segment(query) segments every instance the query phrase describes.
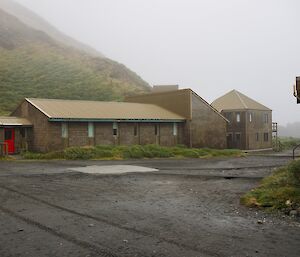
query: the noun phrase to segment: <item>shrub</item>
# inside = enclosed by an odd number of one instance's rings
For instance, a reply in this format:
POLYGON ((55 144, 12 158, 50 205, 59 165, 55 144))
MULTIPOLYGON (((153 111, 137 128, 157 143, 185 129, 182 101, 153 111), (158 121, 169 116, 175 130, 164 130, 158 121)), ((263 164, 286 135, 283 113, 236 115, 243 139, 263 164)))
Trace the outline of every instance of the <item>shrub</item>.
POLYGON ((181 154, 182 154, 182 156, 190 158, 199 158, 200 154, 199 156, 199 151, 198 151, 195 149, 184 149, 181 154))
POLYGON ((68 148, 63 151, 50 152, 45 154, 40 153, 36 153, 26 152, 22 154, 25 159, 69 159, 73 160, 82 159, 97 159, 110 158, 119 159, 126 158, 124 159, 133 158, 139 159, 142 158, 167 158, 176 156, 180 157, 195 158, 203 157, 220 156, 237 156, 241 155, 241 152, 236 150, 218 150, 206 149, 190 148, 186 148, 182 146, 170 147, 164 147, 154 144, 149 145, 118 146, 110 145, 100 145, 93 147, 72 147, 68 148))
POLYGON ((125 149, 124 149, 123 153, 123 157, 128 158, 143 158, 145 156, 142 146, 138 145, 133 145, 135 146, 130 146, 125 149))
POLYGON ((66 159, 76 160, 77 159, 91 159, 95 158, 96 154, 95 148, 89 147, 70 147, 72 148, 68 148, 64 151, 64 155, 66 159))
POLYGON ((296 180, 297 183, 300 183, 300 160, 296 160, 298 161, 293 161, 293 162, 289 164, 288 169, 288 170, 291 174, 296 180))

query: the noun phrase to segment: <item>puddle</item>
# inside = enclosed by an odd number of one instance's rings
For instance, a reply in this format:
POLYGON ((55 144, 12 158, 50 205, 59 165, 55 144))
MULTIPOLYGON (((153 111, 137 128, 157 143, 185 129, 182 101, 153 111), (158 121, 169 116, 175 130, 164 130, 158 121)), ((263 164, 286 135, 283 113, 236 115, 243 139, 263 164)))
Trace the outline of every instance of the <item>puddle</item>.
POLYGON ((151 172, 158 171, 158 169, 150 168, 141 166, 127 165, 112 165, 100 166, 95 165, 91 166, 70 168, 69 170, 74 171, 91 174, 115 174, 134 173, 138 173, 151 172))

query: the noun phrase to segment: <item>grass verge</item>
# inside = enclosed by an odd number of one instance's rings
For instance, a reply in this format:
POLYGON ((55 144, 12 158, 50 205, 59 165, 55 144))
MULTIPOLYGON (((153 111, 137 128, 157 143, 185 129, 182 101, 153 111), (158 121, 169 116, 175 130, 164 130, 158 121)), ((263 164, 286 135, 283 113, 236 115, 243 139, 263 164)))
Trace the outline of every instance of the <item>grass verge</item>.
POLYGON ((300 159, 292 162, 287 166, 279 169, 270 176, 263 179, 258 187, 245 194, 241 199, 241 203, 249 207, 259 207, 266 208, 270 210, 277 210, 296 209, 300 207, 300 159))
POLYGON ((124 146, 114 146, 101 145, 93 147, 74 147, 68 148, 62 151, 51 152, 43 154, 44 153, 37 153, 27 152, 23 153, 23 159, 65 159, 74 160, 79 159, 83 160, 88 159, 126 159, 155 158, 199 158, 222 157, 239 157, 244 155, 240 150, 225 149, 225 150, 208 149, 188 148, 183 146, 169 147, 165 147, 157 145, 148 145, 140 146, 142 145, 124 146))

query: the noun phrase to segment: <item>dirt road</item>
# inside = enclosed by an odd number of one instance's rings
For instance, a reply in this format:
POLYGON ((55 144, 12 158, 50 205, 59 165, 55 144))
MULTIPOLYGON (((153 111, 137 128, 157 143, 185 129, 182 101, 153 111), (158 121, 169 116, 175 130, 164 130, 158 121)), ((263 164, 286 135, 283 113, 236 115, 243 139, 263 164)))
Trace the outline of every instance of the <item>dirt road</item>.
POLYGON ((55 256, 156 256, 184 257, 227 256, 239 257, 246 256, 298 257, 300 252, 300 222, 291 218, 268 214, 255 210, 249 210, 239 204, 239 198, 243 193, 256 186, 261 178, 271 173, 274 168, 287 163, 288 158, 282 157, 251 157, 211 160, 144 160, 115 162, 111 161, 61 161, 39 162, 0 162, 0 256, 28 256, 32 257, 55 256), (151 172, 100 175, 96 174, 87 174, 76 171, 78 167, 112 165, 116 164, 141 166, 159 169, 151 172), (257 220, 262 220, 264 224, 258 224, 257 220))

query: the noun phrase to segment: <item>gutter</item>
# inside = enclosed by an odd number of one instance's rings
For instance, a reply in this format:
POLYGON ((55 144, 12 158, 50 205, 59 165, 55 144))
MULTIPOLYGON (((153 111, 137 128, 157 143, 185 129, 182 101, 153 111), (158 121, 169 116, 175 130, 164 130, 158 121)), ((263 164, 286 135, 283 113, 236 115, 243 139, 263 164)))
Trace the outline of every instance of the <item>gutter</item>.
POLYGON ((92 119, 64 118, 48 118, 48 121, 51 122, 96 122, 100 123, 115 122, 130 122, 134 123, 138 122, 145 123, 153 122, 166 123, 175 123, 173 122, 180 123, 185 122, 185 120, 175 119, 170 120, 166 119, 123 119, 92 119))

